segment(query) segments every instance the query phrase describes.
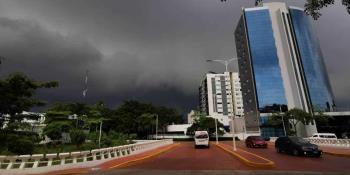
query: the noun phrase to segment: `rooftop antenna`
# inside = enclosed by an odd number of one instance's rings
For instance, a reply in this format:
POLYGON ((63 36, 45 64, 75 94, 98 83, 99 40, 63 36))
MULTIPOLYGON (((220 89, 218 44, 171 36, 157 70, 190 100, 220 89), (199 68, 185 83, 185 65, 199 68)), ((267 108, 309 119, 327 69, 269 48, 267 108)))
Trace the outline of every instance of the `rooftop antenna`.
POLYGON ((264 6, 263 5, 263 0, 256 0, 255 2, 255 6, 260 7, 264 6))
POLYGON ((85 82, 85 86, 83 92, 83 97, 85 98, 87 96, 88 86, 88 76, 89 70, 86 70, 85 79, 84 84, 85 82))

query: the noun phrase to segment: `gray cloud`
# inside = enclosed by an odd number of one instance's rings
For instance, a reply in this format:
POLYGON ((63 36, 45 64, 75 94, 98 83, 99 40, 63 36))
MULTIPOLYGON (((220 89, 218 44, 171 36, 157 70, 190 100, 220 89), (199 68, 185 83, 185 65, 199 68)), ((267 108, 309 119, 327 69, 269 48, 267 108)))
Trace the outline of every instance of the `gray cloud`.
MULTIPOLYGON (((224 3, 213 0, 184 0, 170 1, 158 0, 140 1, 132 0, 118 1, 106 0, 102 1, 78 0, 54 0, 50 1, 40 0, 19 1, 15 0, 0 0, 0 55, 8 58, 0 68, 0 75, 16 71, 25 72, 39 80, 60 80, 60 87, 55 90, 46 90, 40 91, 39 96, 51 101, 82 100, 81 92, 84 86, 83 81, 85 71, 89 68, 89 89, 87 101, 92 102, 100 100, 106 101, 111 105, 115 105, 125 99, 138 99, 155 103, 175 106, 184 110, 197 107, 197 87, 205 72, 210 70, 219 72, 223 71, 223 66, 214 64, 206 64, 205 59, 235 57, 233 32, 241 12, 241 6, 250 7, 255 3, 243 0, 224 3)), ((344 75, 349 74, 350 63, 346 56, 350 54, 346 48, 350 39, 347 33, 350 27, 350 18, 341 5, 337 4, 335 6, 322 11, 324 14, 315 26, 321 43, 335 96, 340 105, 345 106, 350 103, 350 83, 344 75)), ((290 5, 303 6, 303 1, 288 1, 290 5)), ((236 66, 232 65, 231 69, 236 70, 236 66)))

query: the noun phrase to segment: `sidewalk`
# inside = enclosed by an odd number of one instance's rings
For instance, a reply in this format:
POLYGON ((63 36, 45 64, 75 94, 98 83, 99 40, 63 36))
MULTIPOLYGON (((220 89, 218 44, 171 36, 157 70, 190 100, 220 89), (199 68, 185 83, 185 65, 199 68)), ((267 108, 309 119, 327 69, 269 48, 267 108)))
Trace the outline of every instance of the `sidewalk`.
POLYGON ((324 146, 320 146, 320 147, 323 151, 324 153, 333 155, 337 156, 350 157, 350 148, 342 148, 334 147, 324 146))

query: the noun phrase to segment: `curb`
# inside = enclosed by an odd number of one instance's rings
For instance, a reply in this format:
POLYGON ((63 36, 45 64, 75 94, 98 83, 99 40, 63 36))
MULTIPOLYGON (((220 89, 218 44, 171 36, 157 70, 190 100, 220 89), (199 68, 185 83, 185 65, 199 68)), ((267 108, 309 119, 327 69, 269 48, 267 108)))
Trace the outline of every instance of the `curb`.
POLYGON ((275 163, 274 162, 270 160, 255 154, 242 150, 240 150, 246 153, 254 156, 264 160, 268 162, 266 163, 259 163, 250 161, 237 153, 230 150, 224 147, 219 144, 216 144, 216 146, 217 146, 225 151, 239 159, 240 161, 249 166, 257 168, 273 168, 275 167, 275 163))
POLYGON ((335 153, 334 152, 323 151, 324 154, 333 155, 333 156, 346 157, 350 157, 350 154, 335 153))
POLYGON ((153 154, 139 158, 127 161, 110 167, 107 169, 112 169, 122 167, 129 166, 133 163, 147 159, 154 157, 166 152, 166 151, 170 151, 169 150, 174 148, 175 147, 180 145, 180 143, 176 143, 178 144, 173 144, 173 145, 167 148, 161 150, 153 154))

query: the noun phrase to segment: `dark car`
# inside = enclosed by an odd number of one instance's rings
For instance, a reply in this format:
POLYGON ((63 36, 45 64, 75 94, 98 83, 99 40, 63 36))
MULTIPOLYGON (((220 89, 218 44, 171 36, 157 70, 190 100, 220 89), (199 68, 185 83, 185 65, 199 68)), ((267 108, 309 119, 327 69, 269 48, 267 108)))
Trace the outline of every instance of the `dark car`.
POLYGON ((253 148, 256 147, 267 148, 267 144, 265 140, 265 139, 260 136, 248 136, 245 141, 246 146, 249 147, 253 148))
POLYGON ((296 156, 301 155, 309 155, 319 157, 322 155, 322 150, 319 149, 317 145, 313 144, 312 144, 308 141, 302 138, 298 137, 279 137, 275 142, 275 146, 276 150, 278 153, 282 153, 283 152, 292 154, 296 156))

